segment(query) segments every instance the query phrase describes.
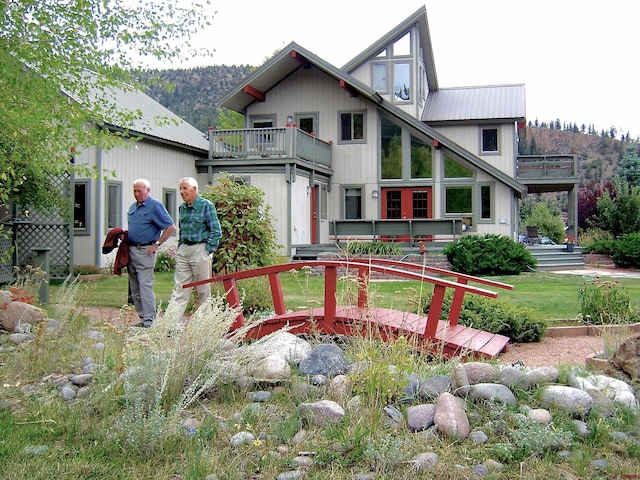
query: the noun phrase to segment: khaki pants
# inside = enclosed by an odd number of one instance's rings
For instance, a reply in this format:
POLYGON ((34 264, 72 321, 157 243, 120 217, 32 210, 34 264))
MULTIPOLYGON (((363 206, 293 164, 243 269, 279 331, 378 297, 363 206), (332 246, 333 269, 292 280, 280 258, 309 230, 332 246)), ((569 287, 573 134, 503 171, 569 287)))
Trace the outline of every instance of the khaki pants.
MULTIPOLYGON (((212 260, 206 249, 206 243, 199 243, 201 244, 191 245, 181 244, 178 248, 176 255, 176 263, 174 277, 175 284, 170 302, 170 307, 176 314, 176 320, 181 321, 187 307, 191 294, 192 288, 183 288, 183 285, 194 282, 211 278, 212 266, 212 260)), ((211 295, 211 286, 209 282, 196 287, 199 305, 201 305, 209 299, 211 295)))

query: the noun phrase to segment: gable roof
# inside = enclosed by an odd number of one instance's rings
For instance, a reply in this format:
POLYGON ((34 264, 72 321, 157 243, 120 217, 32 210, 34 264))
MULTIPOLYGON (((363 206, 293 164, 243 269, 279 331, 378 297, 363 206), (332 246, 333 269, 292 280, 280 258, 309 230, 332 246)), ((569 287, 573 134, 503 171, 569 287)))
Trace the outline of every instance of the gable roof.
POLYGON ((420 40, 420 51, 422 55, 422 59, 426 69, 427 81, 429 91, 439 90, 434 59, 427 17, 426 8, 427 7, 423 6, 406 19, 384 35, 366 49, 344 65, 341 70, 350 74, 368 60, 377 55, 391 44, 401 37, 416 23, 418 27, 420 40))
MULTIPOLYGON (((153 139, 159 142, 198 151, 208 152, 208 141, 203 133, 140 90, 128 85, 120 87, 110 86, 98 86, 96 82, 92 82, 96 74, 88 73, 88 80, 87 97, 85 101, 90 103, 98 109, 102 117, 99 121, 108 127, 117 130, 126 131, 133 136, 141 135, 145 138, 153 139), (129 112, 136 113, 135 117, 128 125, 122 125, 111 112, 129 112)), ((63 89, 63 93, 78 102, 82 103, 81 99, 75 94, 63 89)))
POLYGON ((471 87, 448 88, 429 92, 423 112, 421 120, 428 123, 474 120, 483 120, 524 121, 526 113, 525 84, 513 84, 511 85, 479 86, 471 87))
POLYGON ((317 68, 335 79, 336 83, 354 93, 360 95, 372 102, 395 118, 427 136, 438 141, 439 144, 468 161, 477 168, 489 174, 514 190, 522 196, 528 191, 524 185, 513 178, 460 146, 434 129, 383 98, 375 91, 350 75, 328 63, 309 51, 294 43, 291 43, 242 81, 220 100, 220 105, 241 113, 252 103, 256 101, 256 95, 264 94, 281 82, 284 78, 300 68, 317 68))

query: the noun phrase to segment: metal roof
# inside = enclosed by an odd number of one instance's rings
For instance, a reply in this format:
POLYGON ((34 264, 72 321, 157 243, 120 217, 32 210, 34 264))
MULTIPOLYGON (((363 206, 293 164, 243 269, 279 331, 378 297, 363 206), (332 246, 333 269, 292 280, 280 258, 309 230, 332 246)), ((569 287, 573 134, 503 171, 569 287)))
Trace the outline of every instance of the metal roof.
MULTIPOLYGON (((100 117, 97 122, 113 128, 129 132, 133 136, 140 134, 147 138, 153 138, 162 142, 208 152, 208 141, 204 133, 185 121, 140 90, 128 85, 120 87, 99 85, 95 81, 90 83, 86 93, 86 102, 90 103, 99 113, 100 117), (130 112, 134 118, 129 123, 118 120, 122 115, 117 116, 115 112, 130 112)), ((82 103, 76 94, 64 91, 71 98, 82 103)), ((89 81, 95 78, 95 74, 88 74, 89 81)))
POLYGON ((470 87, 448 88, 429 92, 421 120, 428 123, 474 120, 520 120, 524 121, 526 109, 525 94, 525 88, 524 84, 481 86, 470 87))

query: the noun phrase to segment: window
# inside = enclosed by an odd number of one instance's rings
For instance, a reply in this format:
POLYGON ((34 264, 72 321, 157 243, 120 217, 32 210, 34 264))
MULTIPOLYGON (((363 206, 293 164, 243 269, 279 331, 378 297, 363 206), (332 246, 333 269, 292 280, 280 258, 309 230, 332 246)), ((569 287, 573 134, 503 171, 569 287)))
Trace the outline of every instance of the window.
POLYGON ((411 34, 412 33, 408 32, 400 38, 394 42, 393 47, 393 57, 402 56, 407 56, 411 54, 411 34))
POLYGON ((388 90, 387 83, 387 65, 383 63, 377 63, 372 65, 373 71, 373 89, 377 91, 384 92, 388 90))
POLYGON ((345 219, 362 219, 362 188, 356 187, 348 187, 344 189, 344 207, 345 219))
POLYGON ((480 185, 480 216, 481 220, 491 220, 493 217, 493 203, 492 199, 493 195, 491 185, 480 185))
POLYGON ((90 184, 89 180, 76 180, 74 183, 73 215, 74 235, 90 235, 90 211, 89 207, 90 203, 90 184))
POLYGON ((411 136, 411 178, 432 178, 432 147, 411 136))
POLYGON ((498 129, 494 127, 492 128, 481 128, 481 153, 499 153, 498 144, 499 146, 498 129))
POLYGON ((328 186, 323 184, 320 188, 321 188, 320 203, 320 218, 324 220, 328 218, 327 212, 328 204, 328 186))
POLYGON ((342 143, 356 142, 360 143, 364 141, 365 119, 364 112, 350 112, 348 113, 340 113, 340 138, 342 143))
POLYGON ((107 189, 106 193, 107 199, 106 209, 107 219, 107 228, 109 229, 118 227, 122 227, 122 184, 119 182, 108 181, 107 184, 107 189))
POLYGON ((398 219, 402 218, 402 192, 399 190, 386 190, 386 219, 398 219))
POLYGON ((394 102, 405 102, 411 100, 411 64, 407 62, 394 63, 394 76, 393 83, 394 87, 393 92, 393 98, 394 102))
POLYGON ((444 161, 444 178, 473 178, 473 171, 467 168, 450 157, 445 154, 444 161))
POLYGON ((318 126, 318 113, 307 113, 305 114, 296 114, 295 119, 297 127, 301 130, 309 134, 314 134, 317 136, 319 135, 318 126))
POLYGON ((253 138, 254 144, 252 148, 259 150, 262 150, 272 144, 273 140, 273 135, 270 129, 274 126, 274 121, 272 117, 251 117, 251 124, 253 129, 265 129, 255 133, 253 138))
POLYGON ((164 188, 163 191, 163 204, 169 214, 176 224, 178 220, 176 213, 176 189, 168 189, 164 188))
POLYGON ((448 215, 470 216, 472 213, 472 186, 452 186, 450 187, 445 187, 445 214, 448 215))
POLYGON ((389 120, 385 117, 381 117, 381 179, 402 179, 402 139, 401 137, 402 131, 400 127, 389 120))

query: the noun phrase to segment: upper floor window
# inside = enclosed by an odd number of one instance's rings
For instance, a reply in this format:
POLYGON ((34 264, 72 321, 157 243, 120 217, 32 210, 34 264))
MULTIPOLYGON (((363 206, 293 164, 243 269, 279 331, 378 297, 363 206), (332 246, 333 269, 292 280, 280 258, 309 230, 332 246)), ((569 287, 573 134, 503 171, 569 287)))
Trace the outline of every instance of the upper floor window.
POLYGON ((499 153, 499 140, 498 129, 494 127, 481 128, 481 153, 485 154, 488 153, 499 153))
POLYGON ((387 64, 383 63, 376 63, 372 65, 373 73, 373 89, 379 92, 384 92, 388 90, 387 83, 387 64))
POLYGON ((411 64, 408 62, 398 62, 393 65, 394 69, 393 73, 394 77, 393 82, 393 102, 405 102, 411 100, 411 64))
POLYGON ((345 112, 340 114, 340 137, 341 143, 351 143, 349 142, 363 143, 365 139, 364 133, 365 129, 365 116, 364 112, 345 112))
POLYGON ((393 47, 393 57, 402 56, 406 56, 411 55, 411 33, 407 32, 406 34, 394 42, 393 47))

